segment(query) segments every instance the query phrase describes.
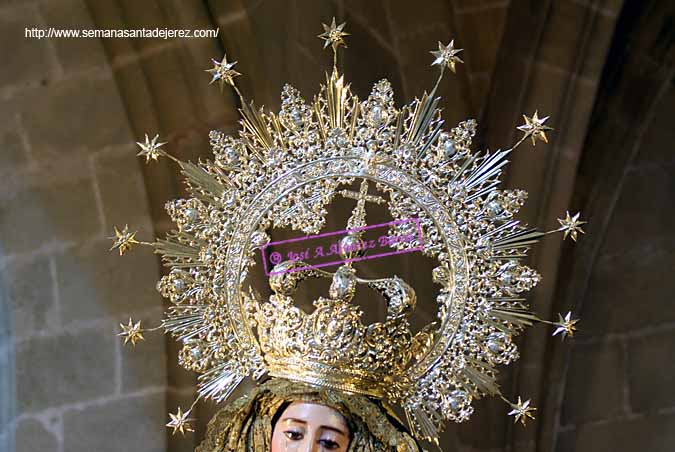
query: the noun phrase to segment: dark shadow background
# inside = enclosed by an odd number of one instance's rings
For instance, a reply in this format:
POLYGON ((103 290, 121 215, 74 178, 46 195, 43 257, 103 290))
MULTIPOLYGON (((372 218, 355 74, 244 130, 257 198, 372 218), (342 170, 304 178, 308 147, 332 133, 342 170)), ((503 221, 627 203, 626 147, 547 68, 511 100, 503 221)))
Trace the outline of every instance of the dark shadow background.
MULTIPOLYGON (((381 77, 392 81, 398 106, 432 87, 437 74, 428 52, 453 37, 466 63, 441 83, 442 109, 448 127, 471 116, 480 122, 476 147, 495 149, 513 144, 523 114, 551 115, 550 144, 518 149, 506 174, 506 185, 526 189, 530 196, 520 218, 543 229, 553 229, 566 210, 581 210, 589 223, 576 246, 552 237, 542 241, 530 261, 545 277, 529 298, 534 311, 547 319, 570 309, 582 318, 574 341, 561 342, 544 327, 533 327, 520 338, 521 360, 502 373, 502 391, 510 398, 531 398, 539 416, 525 428, 513 424, 502 401, 481 400, 469 423, 449 426, 441 442, 445 451, 596 451, 672 451, 675 447, 675 181, 674 1, 662 0, 527 0, 313 1, 82 0, 0 1, 0 435, 0 452, 189 451, 195 447, 215 406, 198 405, 198 431, 184 438, 170 435, 164 426, 176 406, 188 407, 194 394, 194 376, 177 367, 175 342, 155 333, 132 351, 115 338, 119 323, 133 316, 152 326, 161 318, 162 301, 153 288, 162 270, 156 257, 144 249, 119 257, 107 251, 113 225, 129 224, 146 241, 171 229, 163 203, 182 194, 177 169, 166 160, 146 165, 136 157, 136 141, 159 132, 171 153, 185 160, 209 156, 208 131, 237 131, 237 100, 230 91, 221 95, 203 71, 226 51, 243 75, 236 80, 245 96, 271 109, 278 109, 280 88, 288 81, 311 99, 331 62, 316 36, 333 15, 347 23, 349 49, 342 51, 340 67, 361 99, 381 77), (33 27, 124 29, 151 28, 220 29, 218 39, 30 39, 24 31, 33 27)), ((431 263, 411 255, 367 272, 393 271, 415 286, 423 307, 421 316, 433 317, 431 263)), ((340 230, 353 204, 342 203, 328 225, 340 230)), ((327 285, 303 288, 305 298, 327 291, 327 285)))

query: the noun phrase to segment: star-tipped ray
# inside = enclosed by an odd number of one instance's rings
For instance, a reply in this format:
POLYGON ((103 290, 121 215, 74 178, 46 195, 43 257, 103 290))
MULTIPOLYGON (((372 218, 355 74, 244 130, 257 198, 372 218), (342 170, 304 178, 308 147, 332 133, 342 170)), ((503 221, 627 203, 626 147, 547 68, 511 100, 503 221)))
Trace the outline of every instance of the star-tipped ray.
POLYGON ((221 61, 212 58, 212 60, 214 67, 205 71, 212 74, 212 78, 209 84, 211 84, 217 81, 222 92, 225 83, 226 83, 234 87, 234 78, 242 74, 232 68, 237 64, 237 61, 231 62, 227 62, 227 55, 224 55, 221 61))
POLYGON ((124 342, 125 346, 129 341, 134 347, 137 342, 145 340, 142 334, 141 321, 135 322, 135 324, 130 317, 127 325, 120 323, 121 332, 117 335, 124 338, 124 342))
POLYGON ((456 73, 456 63, 463 63, 463 60, 457 56, 464 49, 456 49, 454 46, 454 40, 451 40, 447 46, 445 46, 439 41, 438 43, 439 49, 435 51, 429 51, 435 58, 431 65, 440 65, 448 68, 454 73, 456 73))
POLYGON ((191 410, 189 410, 186 412, 182 412, 182 410, 179 406, 176 414, 169 413, 170 422, 165 425, 168 427, 173 428, 172 434, 179 432, 184 435, 187 432, 195 432, 191 425, 190 422, 194 421, 194 419, 189 417, 191 410))
POLYGON ((142 150, 136 156, 145 156, 147 164, 151 159, 157 161, 159 156, 165 155, 165 152, 160 147, 167 143, 165 142, 158 143, 159 135, 157 133, 151 141, 146 133, 145 136, 145 143, 137 142, 137 144, 142 150))
POLYGON ((525 122, 525 124, 518 126, 517 129, 525 133, 524 139, 530 136, 533 146, 535 146, 538 139, 548 144, 548 139, 546 135, 546 131, 551 131, 554 129, 544 124, 551 116, 547 116, 542 118, 538 118, 538 111, 534 111, 536 112, 530 117, 523 115, 525 122))
POLYGON ((579 233, 586 233, 582 230, 581 225, 588 223, 587 222, 579 220, 580 216, 580 212, 578 212, 572 216, 570 214, 567 210, 565 219, 557 219, 561 226, 557 231, 564 231, 563 240, 570 236, 575 243, 579 233))
POLYGON ((120 256, 121 256, 131 249, 135 244, 140 244, 141 242, 137 241, 135 238, 137 231, 130 232, 127 224, 121 231, 115 226, 114 229, 115 235, 108 238, 114 241, 110 251, 118 248, 120 256))
POLYGON ((337 26, 335 18, 333 16, 332 21, 330 26, 322 23, 325 32, 317 36, 324 41, 324 49, 330 45, 335 53, 341 44, 346 48, 347 46, 344 40, 344 37, 350 34, 344 31, 343 30, 346 24, 347 23, 343 23, 337 26))
POLYGON ((534 412, 537 408, 529 406, 531 402, 528 398, 524 403, 519 395, 517 404, 511 403, 512 410, 507 414, 510 416, 514 416, 514 423, 520 421, 523 426, 525 426, 528 418, 535 419, 534 412))
POLYGON ((563 339, 568 336, 572 338, 577 329, 575 325, 580 320, 571 318, 572 313, 568 311, 564 317, 560 314, 558 314, 559 321, 552 323, 557 327, 551 336, 555 336, 560 334, 563 339))

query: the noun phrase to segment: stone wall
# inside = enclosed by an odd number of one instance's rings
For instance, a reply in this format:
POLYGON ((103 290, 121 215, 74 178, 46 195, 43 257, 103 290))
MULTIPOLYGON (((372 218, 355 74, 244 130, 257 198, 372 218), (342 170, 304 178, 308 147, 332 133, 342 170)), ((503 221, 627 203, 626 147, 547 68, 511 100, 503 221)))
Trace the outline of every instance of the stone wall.
POLYGON ((160 317, 161 301, 153 286, 159 272, 157 259, 144 248, 121 257, 109 251, 112 225, 137 227, 140 237, 152 237, 153 233, 143 180, 125 108, 100 41, 93 39, 25 39, 25 27, 93 28, 89 13, 82 1, 75 1, 4 3, 0 6, 0 53, 3 59, 0 83, 0 314, 8 331, 0 334, 0 354, 8 358, 0 369, 0 382, 12 373, 11 386, 0 387, 0 407, 12 410, 7 424, 0 426, 0 450, 23 452, 160 451, 165 450, 165 414, 166 370, 163 338, 150 336, 131 353, 116 336, 119 322, 131 316, 153 325, 160 317))
POLYGON ((675 304, 671 295, 675 290, 675 281, 672 277, 672 270, 675 266, 675 245, 671 232, 675 226, 675 216, 672 209, 664 209, 664 205, 671 205, 675 191, 675 161, 672 156, 672 145, 675 134, 665 123, 675 115, 675 90, 671 86, 656 107, 654 120, 640 144, 635 161, 628 167, 606 237, 597 257, 597 262, 588 280, 587 297, 581 313, 583 330, 574 346, 569 364, 567 386, 561 412, 559 450, 584 452, 649 450, 669 452, 675 443, 675 370, 672 365, 675 354, 675 304))
POLYGON ((581 332, 561 367, 552 366, 551 375, 559 375, 564 392, 559 402, 557 450, 585 452, 649 450, 655 452, 671 451, 675 442, 675 311, 674 294, 675 244, 672 235, 675 225, 675 212, 672 208, 675 191, 675 160, 673 156, 675 101, 675 31, 672 26, 675 6, 659 2, 628 2, 620 20, 610 58, 616 65, 606 68, 579 173, 575 196, 591 216, 587 234, 593 239, 567 255, 570 271, 560 275, 562 293, 581 315, 581 332))

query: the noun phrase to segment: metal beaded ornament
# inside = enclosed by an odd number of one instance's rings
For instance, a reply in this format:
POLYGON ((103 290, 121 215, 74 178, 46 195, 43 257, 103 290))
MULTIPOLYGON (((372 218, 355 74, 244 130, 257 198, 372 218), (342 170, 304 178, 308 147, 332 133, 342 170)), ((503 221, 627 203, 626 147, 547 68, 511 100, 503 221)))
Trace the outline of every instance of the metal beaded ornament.
MULTIPOLYGON (((282 108, 278 113, 265 112, 245 100, 235 85, 235 62, 213 60, 212 82, 233 87, 241 99, 241 130, 237 138, 215 130, 209 133, 214 159, 195 163, 183 162, 165 152, 158 136, 138 144, 147 162, 164 156, 175 161, 184 175, 190 197, 167 202, 166 207, 177 229, 152 243, 138 241, 127 226, 115 232, 113 248, 122 255, 136 244, 151 245, 170 271, 156 286, 170 304, 159 327, 183 344, 178 360, 184 368, 199 373, 199 397, 223 402, 247 376, 257 380, 265 375, 377 398, 402 407, 414 436, 435 442, 446 421, 463 422, 473 413, 472 400, 485 396, 500 396, 510 407, 508 414, 524 424, 535 412, 529 400, 512 402, 503 397, 497 383, 497 366, 519 358, 513 338, 536 321, 554 325, 553 335, 573 336, 576 321, 569 312, 550 323, 531 313, 523 295, 540 281, 538 272, 522 264, 530 247, 547 234, 522 225, 515 217, 528 195, 522 190, 500 190, 500 175, 510 153, 526 140, 547 142, 547 117, 524 116, 521 139, 508 150, 474 152, 470 148, 477 124, 471 119, 445 131, 435 93, 446 68, 454 73, 460 60, 453 41, 431 52, 441 73, 433 90, 399 109, 394 105, 392 87, 387 80, 378 81, 365 101, 358 99, 337 69, 337 50, 348 34, 334 20, 319 37, 333 50, 333 69, 310 104, 289 84, 282 91, 282 108), (415 290, 398 277, 369 280, 359 278, 353 264, 359 256, 346 245, 359 244, 366 221, 366 202, 384 203, 395 220, 417 218, 421 237, 412 241, 392 241, 397 249, 420 247, 423 254, 438 261, 431 277, 441 287, 436 297, 438 320, 413 335, 407 319, 415 307, 415 290), (287 227, 304 234, 317 234, 324 225, 327 209, 336 195, 356 200, 340 250, 346 261, 332 273, 295 260, 278 263, 268 280, 273 294, 264 301, 246 282, 256 251, 270 243, 269 229, 287 227), (350 302, 359 284, 379 291, 388 306, 385 321, 363 325, 359 307, 350 302), (307 277, 331 278, 330 292, 314 301, 315 310, 309 314, 295 306, 293 296, 299 283, 307 277), (342 189, 353 183, 361 184, 358 192, 342 189)), ((194 404, 186 412, 179 408, 167 425, 177 432, 192 431, 190 414, 194 404)), ((576 241, 583 221, 568 212, 557 230, 576 241)), ((130 319, 119 335, 133 345, 144 339, 141 324, 130 319)), ((410 224, 396 223, 388 229, 391 237, 407 235, 410 224)))

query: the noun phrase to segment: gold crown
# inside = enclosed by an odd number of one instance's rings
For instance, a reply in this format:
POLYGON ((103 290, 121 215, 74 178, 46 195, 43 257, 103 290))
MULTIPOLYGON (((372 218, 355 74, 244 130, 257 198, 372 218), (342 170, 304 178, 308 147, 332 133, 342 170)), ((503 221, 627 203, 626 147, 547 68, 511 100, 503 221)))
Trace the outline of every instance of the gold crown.
MULTIPOLYGON (((512 338, 536 320, 557 326, 553 334, 572 335, 576 321, 568 314, 551 323, 540 319, 528 309, 522 294, 539 282, 539 275, 522 263, 529 248, 546 234, 523 226, 514 217, 526 199, 525 191, 499 189, 499 176, 510 152, 526 140, 547 142, 547 117, 525 116, 522 138, 508 150, 473 152, 470 148, 477 124, 471 119, 445 132, 435 92, 446 68, 455 71, 459 52, 452 41, 432 53, 441 73, 432 91, 397 109, 389 81, 377 82, 368 98, 362 101, 350 89, 334 65, 318 95, 308 104, 292 86, 284 86, 280 113, 265 112, 246 102, 234 83, 236 62, 214 61, 212 82, 232 86, 241 98, 242 127, 238 139, 213 130, 210 136, 215 159, 198 163, 182 162, 164 151, 158 137, 139 144, 146 162, 164 156, 175 160, 185 176, 190 198, 167 202, 167 209, 178 229, 153 243, 138 242, 128 228, 115 229, 114 246, 122 254, 136 243, 152 245, 171 271, 158 282, 158 291, 171 302, 161 326, 184 344, 178 359, 183 367, 200 373, 199 397, 224 401, 247 375, 259 380, 265 374, 382 398, 402 405, 413 433, 419 438, 434 440, 446 421, 465 421, 473 411, 472 400, 487 395, 500 395, 496 365, 509 363, 519 356, 512 338), (363 252, 362 240, 367 202, 385 203, 394 220, 418 219, 419 239, 391 241, 398 251, 417 249, 439 262, 431 276, 439 286, 437 320, 413 335, 407 318, 415 308, 415 291, 398 277, 369 280, 358 277, 356 265, 363 252), (245 283, 256 253, 270 242, 268 229, 286 227, 307 234, 317 234, 325 224, 326 208, 337 194, 357 200, 339 249, 345 262, 333 273, 295 260, 278 263, 268 280, 273 293, 266 302, 245 283), (350 302, 358 285, 366 285, 380 292, 388 305, 385 321, 364 325, 359 308, 350 302), (298 284, 307 277, 326 277, 332 280, 328 296, 314 300, 314 312, 306 313, 294 305, 293 296, 298 284), (360 186, 357 193, 346 189, 351 183, 360 186)), ((333 21, 320 36, 335 52, 347 34, 333 21)), ((558 229, 576 240, 582 220, 568 213, 558 229)), ((524 423, 534 408, 519 398, 508 413, 524 423)), ((171 415, 169 426, 181 432, 189 428, 190 409, 171 415)), ((120 335, 135 345, 144 330, 130 319, 120 335)), ((411 223, 393 222, 387 231, 392 238, 410 235, 411 223)))
MULTIPOLYGON (((302 261, 287 261, 275 266, 270 284, 274 292, 268 303, 252 302, 258 335, 266 366, 270 375, 334 388, 381 398, 398 394, 392 386, 401 386, 401 382, 393 380, 394 375, 403 375, 414 356, 422 354, 425 343, 422 339, 428 333, 420 332, 415 337, 411 334, 407 318, 414 308, 416 300, 414 290, 398 277, 373 280, 361 280, 349 262, 340 267, 334 274, 313 269, 302 261), (362 311, 350 301, 360 282, 381 293, 387 301, 387 316, 385 322, 376 322, 366 326, 361 321, 362 311), (314 302, 315 310, 309 315, 294 305, 292 296, 300 280, 309 277, 333 276, 328 298, 321 297, 314 302)), ((355 234, 345 236, 344 242, 352 240, 355 234)), ((347 258, 349 253, 343 251, 343 257, 347 258)))

